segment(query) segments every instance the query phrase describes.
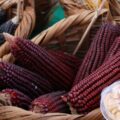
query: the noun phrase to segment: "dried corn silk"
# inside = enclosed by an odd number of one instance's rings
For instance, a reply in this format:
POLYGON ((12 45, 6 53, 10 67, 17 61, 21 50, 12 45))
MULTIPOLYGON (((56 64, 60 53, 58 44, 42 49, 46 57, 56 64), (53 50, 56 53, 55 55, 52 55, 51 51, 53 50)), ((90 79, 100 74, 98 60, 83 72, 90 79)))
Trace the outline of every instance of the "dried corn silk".
POLYGON ((114 120, 120 120, 120 81, 118 82, 117 82, 108 87, 102 92, 101 105, 101 110, 105 118, 105 119, 114 120))

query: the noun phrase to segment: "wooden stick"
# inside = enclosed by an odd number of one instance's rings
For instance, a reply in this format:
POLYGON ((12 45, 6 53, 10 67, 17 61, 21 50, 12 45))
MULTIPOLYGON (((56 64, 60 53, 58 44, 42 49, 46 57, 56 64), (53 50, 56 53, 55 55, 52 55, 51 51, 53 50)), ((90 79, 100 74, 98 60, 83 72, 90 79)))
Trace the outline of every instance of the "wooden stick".
POLYGON ((96 21, 101 12, 101 11, 104 6, 106 2, 106 0, 103 0, 99 8, 97 9, 99 10, 96 10, 95 14, 89 25, 86 30, 78 44, 73 53, 73 55, 75 55, 81 46, 84 41, 84 40, 86 37, 91 28, 96 21))

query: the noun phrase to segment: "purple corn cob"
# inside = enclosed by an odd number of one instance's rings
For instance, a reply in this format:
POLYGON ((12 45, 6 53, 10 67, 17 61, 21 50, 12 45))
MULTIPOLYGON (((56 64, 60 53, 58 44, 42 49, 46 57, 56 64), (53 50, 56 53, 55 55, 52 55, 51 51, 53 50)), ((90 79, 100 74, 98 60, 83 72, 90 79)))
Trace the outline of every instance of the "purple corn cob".
POLYGON ((24 109, 28 109, 31 102, 31 99, 30 98, 19 91, 12 89, 5 89, 4 91, 3 89, 1 93, 0 91, 0 95, 3 95, 4 94, 8 96, 8 100, 9 98, 13 106, 17 106, 23 108, 24 109))
POLYGON ((81 60, 77 57, 69 54, 61 51, 57 51, 49 50, 49 54, 50 53, 55 57, 65 64, 66 65, 73 69, 75 72, 76 73, 77 72, 82 60, 81 60))
MULTIPOLYGON (((17 38, 12 36, 11 39, 12 39, 11 42, 9 37, 9 40, 11 44, 11 51, 14 56, 20 64, 21 64, 26 68, 30 70, 35 72, 49 81, 52 85, 55 91, 56 90, 70 90, 71 86, 72 86, 75 75, 75 74, 71 68, 64 64, 59 60, 57 59, 44 49, 37 45, 36 45, 30 41, 21 39, 22 38, 17 38)), ((9 34, 8 36, 10 36, 9 34)))
POLYGON ((29 96, 29 97, 33 99, 37 97, 46 93, 48 93, 52 91, 53 91, 53 90, 50 83, 49 82, 49 81, 44 79, 38 75, 27 70, 12 64, 1 62, 0 63, 0 85, 1 85, 5 86, 9 88, 16 89, 29 96))
POLYGON ((76 109, 79 113, 83 113, 91 111, 96 108, 99 107, 100 101, 100 95, 102 90, 106 87, 110 85, 114 82, 120 79, 120 51, 116 53, 117 54, 111 57, 101 66, 95 71, 91 74, 82 80, 76 85, 75 85, 69 93, 67 97, 68 102, 72 105, 72 107, 76 109))
POLYGON ((119 50, 120 52, 120 37, 119 37, 117 38, 116 38, 109 51, 108 52, 107 57, 106 55, 105 61, 106 61, 111 57, 117 53, 119 50))
POLYGON ((115 25, 117 26, 108 23, 103 25, 102 25, 97 34, 93 40, 89 49, 83 60, 83 61, 78 71, 76 78, 75 78, 73 86, 83 79, 87 76, 91 74, 94 71, 100 66, 102 65, 108 52, 116 37, 118 37, 120 34, 120 27, 119 25, 115 25))
POLYGON ((49 113, 55 112, 66 113, 70 112, 69 108, 66 103, 62 100, 61 96, 62 96, 66 94, 64 91, 57 91, 59 92, 55 92, 51 93, 41 96, 33 101, 31 105, 31 111, 38 113, 43 113, 43 114, 47 113, 51 112, 49 113))

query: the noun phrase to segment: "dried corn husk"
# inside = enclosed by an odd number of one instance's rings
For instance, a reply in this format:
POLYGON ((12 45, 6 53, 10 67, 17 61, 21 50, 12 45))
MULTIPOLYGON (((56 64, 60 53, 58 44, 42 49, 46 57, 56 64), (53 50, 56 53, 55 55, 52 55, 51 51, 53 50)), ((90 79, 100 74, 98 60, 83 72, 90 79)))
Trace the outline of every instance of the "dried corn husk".
MULTIPOLYGON (((71 27, 77 25, 81 26, 82 27, 88 24, 89 24, 89 23, 93 17, 95 13, 95 12, 88 10, 83 10, 85 11, 81 11, 81 14, 77 14, 64 19, 59 22, 53 26, 44 31, 40 34, 38 35, 34 38, 31 40, 36 44, 43 45, 48 44, 51 40, 55 40, 54 39, 59 37, 63 35, 66 31, 67 30, 71 27)), ((106 8, 105 10, 104 8, 101 13, 102 14, 107 12, 106 8)))
POLYGON ((37 114, 32 112, 26 111, 22 109, 16 107, 8 106, 4 106, 0 107, 0 120, 4 120, 2 119, 7 120, 102 120, 102 116, 99 109, 96 110, 83 117, 84 116, 78 115, 72 115, 61 113, 51 113, 43 115, 44 114, 37 114))
POLYGON ((24 37, 22 38, 27 38, 31 33, 35 25, 35 18, 34 9, 31 7, 26 7, 26 8, 23 14, 23 18, 17 29, 15 33, 15 36, 24 37))
MULTIPOLYGON (((73 11, 69 13, 73 15, 62 20, 53 26, 46 30, 41 33, 31 40, 36 44, 43 45, 47 45, 49 42, 54 41, 53 44, 56 43, 64 44, 64 42, 70 40, 68 41, 76 40, 80 40, 81 36, 85 30, 87 25, 89 24, 95 13, 95 11, 89 9, 89 7, 84 3, 79 2, 79 4, 76 3, 76 0, 62 0, 60 1, 64 1, 65 8, 67 8, 68 4, 70 7, 68 7, 68 14, 71 9, 73 11), (67 3, 68 1, 69 3, 69 4, 67 3)), ((6 53, 8 54, 4 57, 4 59, 7 58, 6 60, 8 61, 10 60, 9 58, 10 54, 6 53)), ((119 24, 120 20, 117 16, 113 16, 115 20, 116 20, 119 24)), ((101 14, 105 13, 109 10, 105 9, 104 8, 101 14)), ((100 25, 102 21, 101 19, 98 19, 99 23, 98 21, 99 25, 100 25)), ((113 5, 114 1, 114 0, 112 2, 113 5)), ((72 42, 76 43, 74 41, 72 42)), ((82 0, 77 0, 80 1, 82 0)), ((96 26, 96 23, 95 24, 96 26)), ((3 60, 3 57, 2 58, 3 60)))
MULTIPOLYGON (((101 5, 102 1, 103 0, 84 0, 84 1, 87 5, 88 7, 89 5, 89 9, 95 10, 101 5)), ((108 1, 106 1, 105 8, 109 9, 109 5, 108 1)))
POLYGON ((109 1, 111 12, 113 15, 120 15, 120 2, 119 4, 118 0, 109 0, 109 1))
POLYGON ((77 4, 79 3, 72 1, 74 0, 60 0, 60 2, 63 7, 65 11, 65 14, 68 16, 76 14, 78 14, 82 11, 84 11, 84 6, 87 6, 83 4, 77 4))
POLYGON ((1 0, 0 3, 1 8, 5 10, 6 10, 17 3, 19 1, 17 0, 1 0))
POLYGON ((0 0, 0 5, 2 5, 5 1, 6 0, 0 0))
POLYGON ((9 44, 10 43, 6 42, 0 46, 0 58, 2 58, 2 57, 10 52, 9 44))
MULTIPOLYGON (((60 0, 60 2, 64 8, 66 15, 69 16, 71 15, 80 13, 80 10, 83 9, 92 10, 94 11, 98 9, 102 1, 103 0, 60 0)), ((108 16, 108 20, 115 20, 117 21, 118 23, 120 20, 119 16, 120 14, 120 1, 118 0, 106 0, 106 3, 104 7, 105 8, 107 9, 109 14, 108 14, 107 18, 108 16), (117 16, 117 20, 116 19, 116 15, 117 16)))
MULTIPOLYGON (((81 11, 82 10, 87 9, 85 10, 89 10, 96 11, 98 9, 102 2, 102 0, 81 0, 83 1, 78 0, 81 2, 76 2, 72 0, 60 0, 61 5, 63 6, 66 14, 68 16, 75 14, 79 14, 81 11)), ((108 10, 109 10, 109 5, 107 0, 104 8, 108 10)))
POLYGON ((11 106, 12 104, 10 100, 10 96, 7 94, 1 94, 0 97, 0 106, 11 106))
MULTIPOLYGON (((20 23, 15 32, 15 36, 24 37, 22 38, 27 38, 31 33, 34 28, 35 24, 35 18, 34 9, 31 7, 26 7, 25 12, 24 10, 23 18, 20 23)), ((6 42, 0 46, 0 56, 1 60, 8 62, 9 62, 13 63, 14 61, 14 59, 10 52, 10 50, 8 42, 6 42)))
MULTIPOLYGON (((53 26, 43 32, 31 40, 36 44, 40 44, 44 45, 56 38, 60 39, 58 38, 63 35, 65 31, 69 29, 70 27, 78 25, 83 26, 84 26, 89 23, 93 16, 94 16, 95 12, 93 12, 89 10, 85 10, 80 14, 74 15, 62 20, 53 26)), ((24 17, 22 21, 20 21, 24 23, 18 26, 21 26, 19 27, 18 27, 19 32, 18 33, 16 29, 16 34, 14 35, 19 36, 26 38, 25 35, 26 35, 27 37, 28 33, 27 35, 25 34, 26 32, 24 31, 29 31, 25 29, 30 28, 32 29, 34 27, 34 23, 33 25, 29 25, 30 15, 31 13, 31 18, 33 17, 32 12, 28 10, 29 11, 25 11, 29 14, 24 15, 24 17), (28 19, 28 24, 26 23, 26 19, 28 19), (21 30, 20 32, 21 28, 25 28, 22 31, 21 30), (26 17, 27 15, 29 18, 29 19, 26 17), (26 27, 23 26, 28 26, 26 27), (19 33, 21 34, 18 34, 19 33), (24 36, 23 34, 24 33, 24 36)), ((9 53, 9 45, 6 41, 5 45, 2 45, 0 48, 0 54, 1 60, 8 62, 8 61, 11 62, 15 62, 11 60, 14 60, 13 56, 10 54, 9 53)), ((106 9, 102 9, 104 10, 100 13, 102 14, 107 12, 107 10, 106 9)), ((33 21, 32 19, 31 23, 33 21)))

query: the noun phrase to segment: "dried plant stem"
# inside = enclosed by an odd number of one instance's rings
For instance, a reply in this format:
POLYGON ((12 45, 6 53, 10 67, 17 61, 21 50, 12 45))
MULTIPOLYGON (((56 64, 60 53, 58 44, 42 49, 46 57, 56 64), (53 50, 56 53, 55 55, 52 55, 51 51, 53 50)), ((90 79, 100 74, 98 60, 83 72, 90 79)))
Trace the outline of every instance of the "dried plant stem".
POLYGON ((106 2, 106 0, 103 0, 103 1, 100 6, 98 10, 96 11, 94 16, 92 20, 86 30, 78 44, 73 53, 73 55, 75 55, 81 46, 84 41, 84 40, 86 37, 91 28, 96 21, 101 12, 102 9, 106 2))

